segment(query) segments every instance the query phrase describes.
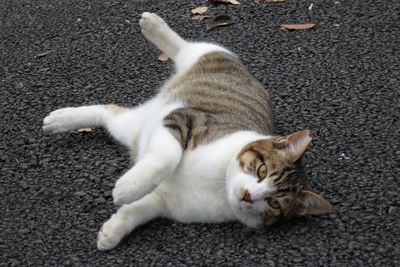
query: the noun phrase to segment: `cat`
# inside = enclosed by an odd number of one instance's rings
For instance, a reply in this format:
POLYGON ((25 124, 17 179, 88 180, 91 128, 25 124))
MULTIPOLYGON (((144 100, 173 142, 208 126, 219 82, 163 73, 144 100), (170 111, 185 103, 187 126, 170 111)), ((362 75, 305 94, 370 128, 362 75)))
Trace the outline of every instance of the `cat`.
POLYGON ((51 134, 63 133, 86 127, 105 127, 114 138, 131 150, 136 164, 118 179, 112 192, 114 204, 121 207, 101 227, 97 236, 97 249, 109 250, 117 246, 121 239, 137 227, 153 219, 162 217, 186 223, 195 222, 201 223, 239 221, 250 227, 262 227, 285 221, 298 216, 327 213, 333 209, 330 202, 314 192, 304 180, 297 170, 301 157, 311 142, 309 130, 302 130, 286 136, 274 135, 273 122, 269 94, 264 88, 245 68, 236 56, 228 50, 215 44, 187 42, 175 32, 157 14, 144 12, 139 22, 143 35, 175 62, 176 72, 164 85, 155 97, 135 108, 126 108, 115 105, 97 105, 63 108, 54 111, 44 118, 43 132, 51 134))

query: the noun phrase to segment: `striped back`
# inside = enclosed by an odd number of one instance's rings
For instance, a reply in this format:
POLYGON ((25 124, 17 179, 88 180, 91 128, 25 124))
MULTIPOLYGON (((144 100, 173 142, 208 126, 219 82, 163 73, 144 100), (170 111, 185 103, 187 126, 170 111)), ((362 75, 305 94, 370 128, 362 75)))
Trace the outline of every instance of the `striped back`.
POLYGON ((185 72, 170 80, 161 90, 162 95, 174 101, 178 100, 184 102, 184 107, 173 111, 164 118, 164 124, 179 141, 184 149, 195 149, 199 144, 204 144, 239 130, 247 130, 265 134, 273 133, 273 122, 269 95, 264 87, 251 75, 237 58, 225 52, 212 52, 201 57, 198 62, 185 72))

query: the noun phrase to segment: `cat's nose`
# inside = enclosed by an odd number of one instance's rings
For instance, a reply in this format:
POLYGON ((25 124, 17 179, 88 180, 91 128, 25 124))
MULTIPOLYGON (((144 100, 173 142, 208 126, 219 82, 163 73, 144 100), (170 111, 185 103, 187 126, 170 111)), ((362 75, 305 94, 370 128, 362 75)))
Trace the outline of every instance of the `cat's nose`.
POLYGON ((249 192, 247 191, 249 190, 245 190, 244 194, 242 198, 242 202, 243 201, 247 202, 252 203, 253 201, 249 192))

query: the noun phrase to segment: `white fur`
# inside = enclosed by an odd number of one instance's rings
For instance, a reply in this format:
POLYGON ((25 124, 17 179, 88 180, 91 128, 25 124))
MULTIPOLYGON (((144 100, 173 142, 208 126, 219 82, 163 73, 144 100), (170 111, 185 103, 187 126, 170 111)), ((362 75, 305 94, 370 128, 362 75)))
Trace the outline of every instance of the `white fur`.
POLYGON ((144 12, 140 21, 139 22, 143 33, 146 37, 149 40, 159 48, 163 52, 168 56, 174 59, 179 50, 188 43, 184 40, 167 25, 164 20, 154 13, 144 12))
POLYGON ((165 178, 171 175, 180 162, 182 154, 182 149, 179 142, 171 135, 169 131, 162 126, 154 128, 148 143, 146 152, 143 156, 139 158, 137 163, 117 181, 113 193, 114 203, 118 205, 130 203, 141 198, 145 195, 153 191, 163 180, 165 178))
MULTIPOLYGON (((236 218, 245 224, 251 227, 257 227, 262 223, 260 215, 264 212, 265 206, 265 198, 270 196, 276 191, 272 184, 266 182, 258 183, 257 178, 243 172, 242 168, 240 168, 236 157, 233 156, 227 169, 227 173, 226 177, 227 181, 226 191, 228 200, 236 218), (241 190, 246 190, 250 193, 253 203, 249 203, 242 200, 241 190)), ((263 136, 262 139, 270 138, 270 136, 263 136)))
POLYGON ((59 109, 52 112, 44 119, 43 124, 43 130, 47 133, 51 134, 68 132, 74 130, 86 127, 95 127, 104 126, 104 123, 109 120, 112 116, 112 112, 104 108, 100 105, 96 105, 92 106, 84 106, 73 108, 71 107, 59 109))
MULTIPOLYGON (((258 183, 254 177, 245 174, 238 166, 236 159, 237 154, 243 146, 253 141, 268 137, 252 132, 242 131, 231 134, 211 143, 200 146, 192 151, 183 151, 179 143, 162 124, 163 118, 174 109, 184 106, 184 103, 170 101, 159 94, 155 98, 136 108, 115 112, 100 105, 60 109, 49 114, 44 120, 43 131, 50 133, 60 133, 84 127, 105 127, 118 141, 129 147, 137 143, 138 149, 136 164, 117 181, 113 193, 114 203, 123 205, 102 227, 98 234, 97 245, 100 250, 107 250, 116 246, 123 237, 139 225, 157 217, 166 217, 182 222, 220 222, 239 220, 250 226, 260 225, 260 218, 258 214, 262 211, 264 198, 274 190, 267 183, 258 183), (240 193, 242 189, 250 191, 255 200, 254 204, 244 202, 240 193)), ((201 56, 213 51, 229 51, 217 45, 205 43, 188 43, 171 30, 165 22, 155 14, 143 13, 140 24, 146 37, 175 60, 178 75, 195 64, 201 56)))
POLYGON ((226 176, 229 164, 243 146, 252 141, 260 139, 261 135, 251 132, 237 132, 212 143, 198 147, 193 151, 187 151, 182 158, 179 165, 170 176, 162 181, 154 191, 137 201, 122 206, 103 226, 98 237, 98 249, 103 250, 111 249, 117 245, 122 238, 136 227, 158 217, 166 217, 178 221, 187 223, 194 222, 224 222, 236 220, 240 220, 249 226, 255 227, 260 224, 258 215, 239 210, 232 203, 240 202, 240 196, 228 196, 226 189, 228 186, 226 176))

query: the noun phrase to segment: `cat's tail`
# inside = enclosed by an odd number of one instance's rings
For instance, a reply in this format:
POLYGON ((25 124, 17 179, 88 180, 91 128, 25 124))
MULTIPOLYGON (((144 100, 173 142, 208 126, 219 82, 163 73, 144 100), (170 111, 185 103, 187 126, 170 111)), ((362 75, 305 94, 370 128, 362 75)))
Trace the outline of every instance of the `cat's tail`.
POLYGON ((144 12, 141 17, 139 23, 141 27, 142 31, 146 38, 154 44, 164 53, 170 58, 175 59, 176 55, 182 48, 188 44, 188 43, 169 27, 165 21, 160 17, 154 13, 144 12))

